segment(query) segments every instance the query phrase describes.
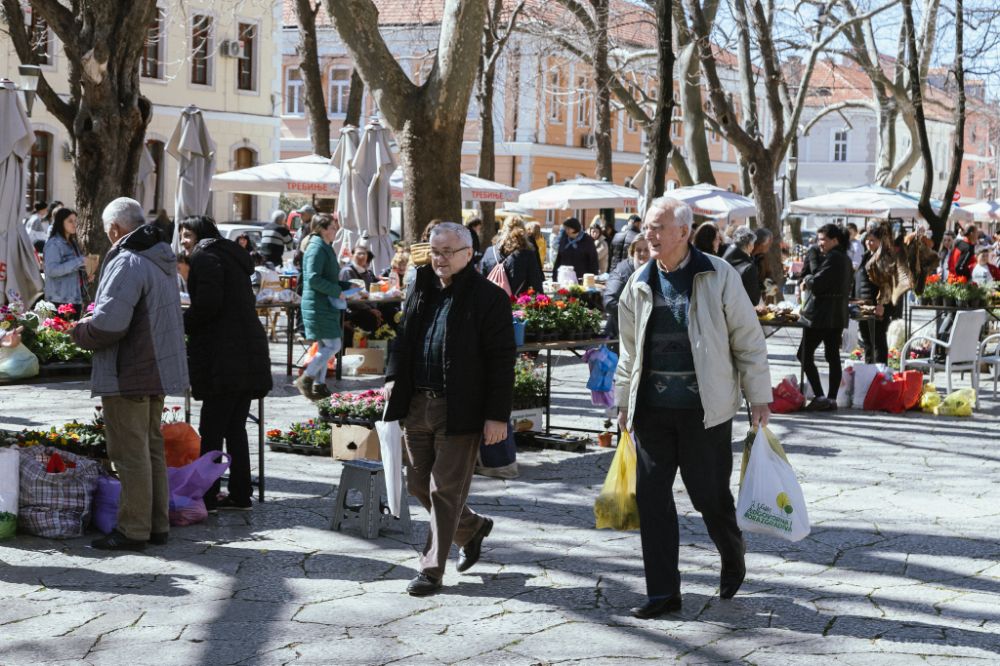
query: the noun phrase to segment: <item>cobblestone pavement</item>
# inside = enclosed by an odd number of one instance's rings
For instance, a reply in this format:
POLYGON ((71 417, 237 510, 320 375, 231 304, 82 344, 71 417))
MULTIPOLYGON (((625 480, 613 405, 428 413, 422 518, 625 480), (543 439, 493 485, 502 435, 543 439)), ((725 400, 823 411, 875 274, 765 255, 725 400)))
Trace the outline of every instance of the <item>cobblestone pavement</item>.
MULTIPOLYGON (((678 482, 682 545, 683 611, 654 621, 633 620, 627 609, 644 601, 638 534, 593 530, 592 504, 611 459, 610 451, 593 448, 582 454, 547 451, 520 454, 521 478, 507 481, 476 477, 470 504, 497 520, 480 563, 464 575, 449 570, 443 594, 413 599, 403 592, 417 565, 416 548, 425 538, 426 514, 414 504, 415 534, 409 542, 396 532, 368 542, 349 526, 339 533, 327 530, 340 465, 327 459, 267 453, 268 501, 246 514, 222 514, 201 525, 173 530, 170 544, 139 555, 105 556, 87 546, 91 537, 59 542, 23 536, 0 544, 0 664, 78 663, 95 664, 502 664, 683 662, 687 663, 824 664, 1000 663, 1000 591, 998 399, 989 397, 973 419, 936 418, 919 414, 896 416, 856 412, 776 418, 773 425, 801 479, 813 525, 812 535, 796 544, 748 535, 748 579, 737 598, 725 603, 717 598, 719 558, 678 482)), ((89 416, 93 404, 81 383, 0 388, 0 428, 46 425, 89 416)), ((583 365, 567 354, 558 358, 555 391, 560 422, 599 425, 601 418, 582 389, 583 365)), ((269 424, 286 425, 314 413, 279 375, 280 385, 268 402, 269 424)), ((792 349, 781 335, 771 339, 774 378, 791 371, 792 349)))

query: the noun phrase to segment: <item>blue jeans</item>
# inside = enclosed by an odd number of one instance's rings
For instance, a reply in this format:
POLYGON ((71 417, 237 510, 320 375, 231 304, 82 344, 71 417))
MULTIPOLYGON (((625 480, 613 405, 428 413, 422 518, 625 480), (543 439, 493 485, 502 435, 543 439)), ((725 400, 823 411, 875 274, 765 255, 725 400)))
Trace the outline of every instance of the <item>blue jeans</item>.
POLYGON ((341 348, 341 338, 335 338, 333 339, 324 339, 318 340, 318 351, 316 355, 306 368, 304 374, 313 378, 314 382, 319 383, 325 383, 328 367, 328 362, 341 348))

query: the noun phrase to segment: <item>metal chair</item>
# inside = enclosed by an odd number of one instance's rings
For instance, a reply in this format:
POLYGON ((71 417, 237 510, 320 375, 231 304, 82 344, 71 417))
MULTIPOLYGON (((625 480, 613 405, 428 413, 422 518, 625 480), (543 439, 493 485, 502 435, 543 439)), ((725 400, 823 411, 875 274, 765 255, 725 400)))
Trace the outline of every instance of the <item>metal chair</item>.
POLYGON ((917 335, 910 338, 904 345, 900 355, 900 371, 911 369, 929 370, 932 383, 936 369, 946 372, 947 392, 952 393, 952 372, 972 371, 972 386, 977 389, 979 383, 980 335, 988 317, 986 310, 957 311, 947 342, 924 335, 917 335), (932 343, 929 358, 909 359, 910 347, 918 340, 926 340, 932 343), (939 348, 944 349, 944 362, 936 360, 939 348))
MULTIPOLYGON (((986 337, 980 344, 977 368, 981 369, 982 365, 987 365, 992 367, 993 373, 993 396, 996 397, 998 388, 998 379, 1000 379, 1000 334, 993 334, 986 337), (988 354, 988 346, 993 343, 998 343, 992 352, 988 354)), ((977 396, 979 388, 977 384, 977 396)))

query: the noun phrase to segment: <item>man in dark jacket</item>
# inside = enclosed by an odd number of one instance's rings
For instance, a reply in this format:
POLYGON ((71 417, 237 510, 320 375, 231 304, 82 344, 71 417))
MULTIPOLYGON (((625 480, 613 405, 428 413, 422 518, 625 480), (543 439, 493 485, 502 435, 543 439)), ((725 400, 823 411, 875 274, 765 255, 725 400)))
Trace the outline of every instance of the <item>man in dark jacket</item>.
POLYGON ((185 330, 189 336, 188 357, 193 397, 202 401, 199 429, 202 455, 225 448, 231 458, 227 496, 219 498, 219 480, 215 482, 204 496, 206 507, 211 513, 218 509, 243 510, 250 508, 252 492, 249 447, 246 424, 252 400, 265 397, 272 387, 268 344, 265 331, 256 312, 255 299, 250 283, 254 268, 249 254, 233 241, 222 238, 211 217, 197 216, 183 219, 179 224, 181 244, 191 253, 188 286, 191 302, 184 316, 185 330))
POLYGON ((293 237, 286 225, 286 217, 284 211, 276 210, 272 215, 272 220, 264 226, 261 234, 260 251, 266 259, 270 263, 276 268, 280 268, 282 264, 282 256, 285 251, 293 249, 293 237))
POLYGON ((160 423, 165 395, 182 395, 189 385, 175 256, 155 226, 146 224, 142 207, 137 201, 123 197, 110 202, 101 215, 112 247, 106 257, 96 295, 93 315, 78 323, 71 335, 77 346, 94 351, 91 385, 92 395, 101 397, 107 437, 107 453, 117 470, 121 485, 116 529, 110 534, 91 543, 95 549, 143 551, 147 543, 166 544, 169 530, 169 495, 160 423))
POLYGON ((641 235, 641 218, 634 214, 629 217, 626 225, 619 231, 614 236, 611 241, 611 249, 610 266, 613 268, 618 266, 620 262, 626 259, 628 251, 633 241, 641 235))
POLYGON ((754 247, 756 236, 755 232, 747 227, 740 227, 733 233, 733 241, 723 258, 737 270, 752 305, 757 306, 761 299, 761 294, 756 263, 751 257, 754 247))
POLYGON ((386 375, 388 400, 384 421, 405 419, 405 444, 409 466, 408 490, 430 512, 430 531, 422 553, 420 574, 408 585, 407 592, 415 596, 431 595, 439 589, 452 542, 460 546, 457 570, 463 572, 478 562, 483 540, 490 533, 494 521, 470 511, 466 504, 480 443, 491 445, 505 441, 512 397, 515 350, 510 303, 506 293, 471 267, 472 243, 468 230, 458 224, 445 222, 435 226, 430 235, 431 265, 419 268, 405 305, 401 331, 395 341, 386 375))
POLYGON ((584 273, 600 274, 599 264, 596 246, 593 239, 587 234, 583 233, 581 224, 575 217, 569 217, 562 224, 562 233, 559 237, 558 244, 558 250, 553 269, 553 280, 558 280, 558 270, 560 266, 572 266, 575 271, 577 282, 581 281, 584 273))

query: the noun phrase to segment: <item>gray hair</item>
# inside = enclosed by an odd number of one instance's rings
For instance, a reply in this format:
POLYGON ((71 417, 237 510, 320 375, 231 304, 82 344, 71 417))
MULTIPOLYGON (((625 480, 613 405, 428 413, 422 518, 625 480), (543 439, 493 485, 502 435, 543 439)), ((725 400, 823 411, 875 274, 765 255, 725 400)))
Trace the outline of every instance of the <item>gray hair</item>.
POLYGON ((271 222, 275 224, 283 224, 286 218, 286 213, 281 210, 274 210, 271 215, 271 222))
POLYGON ((132 198, 120 197, 109 203, 102 212, 102 221, 106 233, 113 224, 119 226, 123 231, 130 232, 145 224, 146 220, 141 204, 132 198))
POLYGON ((472 237, 470 232, 464 225, 452 222, 441 222, 433 227, 430 232, 429 241, 432 241, 435 236, 446 234, 451 234, 463 244, 462 247, 472 247, 472 237))
POLYGON ((664 212, 671 212, 677 225, 686 227, 690 230, 693 225, 693 213, 690 207, 685 203, 679 200, 669 196, 661 196, 651 201, 647 209, 645 217, 649 218, 651 213, 655 210, 660 211, 654 214, 657 217, 664 212))
POLYGON ((740 226, 733 234, 733 243, 739 248, 744 250, 756 242, 756 232, 748 227, 744 226, 740 226))
POLYGON ((765 243, 773 238, 773 233, 768 229, 764 227, 758 227, 755 231, 756 240, 755 241, 755 245, 759 245, 765 243))

